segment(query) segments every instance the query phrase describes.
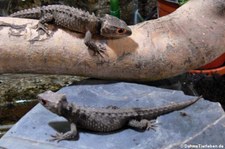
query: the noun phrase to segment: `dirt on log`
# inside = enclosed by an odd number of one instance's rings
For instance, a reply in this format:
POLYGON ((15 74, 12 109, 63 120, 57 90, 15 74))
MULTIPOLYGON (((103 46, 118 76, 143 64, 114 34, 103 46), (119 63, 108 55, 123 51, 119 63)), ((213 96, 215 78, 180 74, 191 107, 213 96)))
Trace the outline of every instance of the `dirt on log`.
POLYGON ((168 16, 131 26, 133 34, 127 38, 117 39, 107 39, 99 37, 95 37, 96 42, 103 44, 106 48, 105 54, 101 57, 93 54, 85 45, 83 39, 84 35, 68 31, 68 30, 58 28, 52 25, 48 26, 50 34, 49 37, 45 35, 38 36, 36 29, 34 27, 38 21, 34 20, 5 17, 0 18, 0 73, 31 73, 54 74, 63 74, 78 75, 99 78, 126 80, 140 80, 144 81, 151 80, 157 80, 171 77, 199 67, 210 62, 225 52, 225 0, 191 0, 176 11, 168 16))

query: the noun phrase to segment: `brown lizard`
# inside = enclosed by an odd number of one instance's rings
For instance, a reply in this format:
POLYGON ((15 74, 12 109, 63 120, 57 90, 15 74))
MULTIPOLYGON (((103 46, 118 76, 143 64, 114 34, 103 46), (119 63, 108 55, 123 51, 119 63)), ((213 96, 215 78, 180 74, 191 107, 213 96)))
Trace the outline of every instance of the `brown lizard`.
POLYGON ((40 19, 39 23, 38 24, 38 29, 41 29, 47 32, 46 27, 43 25, 46 23, 53 23, 61 27, 63 27, 72 31, 79 32, 85 34, 84 42, 87 47, 94 51, 94 52, 99 54, 104 53, 105 49, 102 45, 99 45, 95 43, 92 39, 92 35, 101 35, 102 37, 111 38, 120 38, 128 36, 132 34, 131 30, 124 21, 117 18, 113 16, 107 14, 103 17, 97 17, 93 14, 81 10, 76 8, 63 5, 49 5, 47 6, 40 7, 29 9, 28 9, 16 12, 10 15, 12 17, 29 18, 36 19, 40 19))
POLYGON ((78 133, 77 130, 77 126, 86 129, 99 132, 108 132, 117 130, 122 128, 125 126, 129 126, 141 130, 148 130, 155 127, 155 123, 151 120, 159 116, 173 111, 182 109, 198 101, 202 97, 200 97, 179 103, 176 103, 160 107, 154 108, 99 108, 83 107, 72 103, 68 103, 65 94, 55 93, 51 91, 47 91, 38 95, 38 99, 41 104, 46 108, 52 112, 56 114, 64 117, 70 122, 71 126, 71 130, 63 134, 58 132, 54 137, 53 135, 53 140, 59 140, 57 141, 68 139, 72 139, 76 137, 78 133))

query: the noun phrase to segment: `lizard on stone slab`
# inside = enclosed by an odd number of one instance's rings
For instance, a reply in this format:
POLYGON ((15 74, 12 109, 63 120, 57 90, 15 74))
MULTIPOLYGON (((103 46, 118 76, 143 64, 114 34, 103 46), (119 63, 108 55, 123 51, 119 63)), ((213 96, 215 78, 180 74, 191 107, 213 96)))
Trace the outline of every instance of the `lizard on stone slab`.
POLYGON ((57 115, 65 117, 69 122, 71 126, 71 130, 65 133, 58 133, 54 135, 52 140, 56 140, 58 141, 72 139, 76 138, 78 134, 77 126, 89 130, 99 132, 109 132, 113 131, 118 130, 126 126, 128 126, 140 130, 148 130, 154 128, 155 123, 151 120, 161 115, 166 114, 173 111, 182 109, 198 101, 203 97, 198 97, 195 99, 193 99, 179 103, 175 103, 160 107, 152 108, 99 108, 87 107, 79 106, 73 103, 68 103, 65 95, 60 93, 55 93, 51 91, 47 91, 42 93, 37 96, 40 103, 46 108, 57 115))
POLYGON ((100 35, 104 37, 115 38, 120 38, 128 36, 132 34, 131 30, 124 21, 117 18, 113 16, 111 16, 107 14, 103 17, 97 17, 93 14, 81 10, 76 8, 63 5, 47 5, 49 6, 45 6, 29 9, 24 10, 16 12, 10 15, 12 17, 28 18, 35 19, 40 19, 38 25, 38 29, 41 29, 47 33, 46 27, 43 25, 46 23, 53 23, 57 25, 58 26, 63 27, 72 31, 73 31, 85 34, 84 42, 87 47, 92 50, 96 53, 100 54, 105 52, 105 47, 104 47, 100 44, 101 45, 96 44, 92 39, 92 35, 100 35))

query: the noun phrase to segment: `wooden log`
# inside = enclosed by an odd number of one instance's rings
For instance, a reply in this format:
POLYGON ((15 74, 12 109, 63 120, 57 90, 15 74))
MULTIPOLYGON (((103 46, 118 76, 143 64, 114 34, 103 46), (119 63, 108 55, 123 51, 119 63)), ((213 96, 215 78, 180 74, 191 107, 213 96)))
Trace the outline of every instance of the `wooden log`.
POLYGON ((0 17, 0 73, 31 73, 54 74, 63 74, 78 75, 99 78, 111 79, 148 81, 149 80, 157 80, 171 77, 199 67, 210 62, 225 52, 225 0, 191 0, 170 15, 154 20, 148 21, 132 26, 131 26, 133 34, 127 38, 117 39, 107 39, 99 37, 95 38, 96 42, 102 43, 106 48, 106 53, 103 58, 95 55, 85 46, 83 39, 84 35, 72 32, 49 25, 50 33, 50 38, 43 34, 37 39, 37 32, 33 27, 37 24, 37 20, 33 20, 5 17, 0 17))

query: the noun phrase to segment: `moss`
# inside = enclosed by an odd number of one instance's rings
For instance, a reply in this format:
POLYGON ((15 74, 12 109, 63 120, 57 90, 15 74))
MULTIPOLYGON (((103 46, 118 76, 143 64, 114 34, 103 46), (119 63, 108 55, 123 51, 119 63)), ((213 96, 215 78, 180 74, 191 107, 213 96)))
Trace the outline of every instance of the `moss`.
POLYGON ((47 90, 57 91, 58 90, 64 86, 70 85, 71 84, 77 81, 83 80, 85 78, 73 76, 69 76, 61 75, 62 76, 54 75, 46 75, 24 74, 7 74, 5 75, 0 75, 0 120, 1 124, 5 124, 12 123, 16 121, 21 117, 28 111, 37 103, 36 98, 37 94, 38 94, 47 90))

